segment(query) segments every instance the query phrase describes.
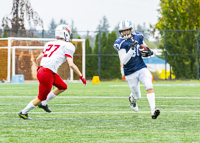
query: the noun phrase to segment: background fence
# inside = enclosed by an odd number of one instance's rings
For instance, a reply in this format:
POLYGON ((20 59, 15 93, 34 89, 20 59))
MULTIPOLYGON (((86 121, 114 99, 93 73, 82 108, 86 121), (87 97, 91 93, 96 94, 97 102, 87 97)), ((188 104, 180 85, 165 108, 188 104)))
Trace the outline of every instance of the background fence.
MULTIPOLYGON (((143 33, 145 42, 154 52, 156 56, 149 58, 144 58, 144 60, 155 79, 161 79, 165 80, 170 79, 199 79, 199 30, 167 30, 163 31, 154 31, 153 33, 149 31, 138 31, 143 33), (154 39, 152 37, 154 33, 154 39)), ((73 31, 73 38, 77 39, 79 38, 86 39, 86 78, 89 79, 96 75, 100 77, 100 79, 121 79, 123 74, 122 67, 120 63, 117 51, 114 50, 113 45, 114 42, 119 35, 118 31, 111 32, 107 31, 73 31)), ((43 31, 31 30, 20 30, 4 29, 0 29, 0 37, 14 37, 47 38, 54 38, 54 31, 49 31, 41 30, 43 31)), ((74 55, 77 56, 82 56, 80 55, 74 55)))

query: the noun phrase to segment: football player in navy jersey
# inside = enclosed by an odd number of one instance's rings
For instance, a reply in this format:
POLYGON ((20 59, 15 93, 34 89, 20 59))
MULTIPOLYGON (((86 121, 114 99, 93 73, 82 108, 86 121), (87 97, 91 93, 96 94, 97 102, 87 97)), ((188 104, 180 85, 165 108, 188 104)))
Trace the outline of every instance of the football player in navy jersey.
POLYGON ((130 88, 131 92, 129 96, 130 107, 136 112, 138 111, 138 106, 136 102, 140 97, 141 99, 140 85, 140 81, 144 84, 147 94, 147 98, 149 102, 151 110, 151 113, 152 119, 156 119, 159 115, 160 114, 160 110, 159 109, 155 107, 155 94, 153 88, 152 80, 152 76, 146 65, 143 60, 142 57, 147 57, 153 55, 153 52, 147 47, 148 51, 147 51, 140 53, 139 48, 140 44, 144 44, 146 45, 143 40, 143 36, 141 33, 134 31, 133 23, 129 20, 127 19, 120 22, 119 25, 118 29, 121 36, 114 42, 114 47, 118 52, 120 60, 123 65, 124 72, 125 76, 125 78, 130 88))

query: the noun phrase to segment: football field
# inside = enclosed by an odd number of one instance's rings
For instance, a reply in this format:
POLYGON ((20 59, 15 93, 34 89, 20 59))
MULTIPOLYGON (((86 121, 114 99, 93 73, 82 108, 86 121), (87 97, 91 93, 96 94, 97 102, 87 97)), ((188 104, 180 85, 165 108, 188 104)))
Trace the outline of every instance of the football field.
POLYGON ((19 143, 23 142, 32 143, 70 143, 68 142, 77 143, 81 142, 86 143, 104 143, 147 142, 157 142, 161 143, 166 142, 182 142, 186 143, 191 142, 195 143, 200 142, 200 82, 196 81, 178 81, 154 82, 154 90, 156 94, 156 107, 161 110, 160 116, 155 120, 151 119, 150 109, 146 94, 145 88, 141 85, 141 90, 142 98, 137 101, 139 112, 133 112, 129 105, 128 97, 130 93, 130 89, 125 81, 120 81, 116 82, 100 82, 100 84, 92 84, 90 81, 86 87, 81 83, 67 83, 68 89, 63 93, 49 102, 49 106, 53 112, 49 114, 43 111, 42 109, 36 108, 28 113, 32 120, 23 120, 17 117, 17 113, 21 110, 32 100, 38 95, 38 83, 13 84, 5 83, 0 84, 0 143, 10 143, 8 142, 19 143))

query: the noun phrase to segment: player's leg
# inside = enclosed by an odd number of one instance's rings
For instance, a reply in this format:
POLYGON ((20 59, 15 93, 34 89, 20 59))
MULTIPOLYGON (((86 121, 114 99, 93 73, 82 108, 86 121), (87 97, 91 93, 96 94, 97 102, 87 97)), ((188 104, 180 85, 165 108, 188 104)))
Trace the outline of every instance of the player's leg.
POLYGON ((35 108, 38 105, 44 100, 46 100, 47 96, 51 89, 53 84, 53 75, 50 73, 42 71, 39 71, 37 75, 39 82, 40 82, 39 87, 39 93, 37 98, 36 98, 27 105, 23 110, 18 113, 18 116, 23 119, 30 119, 32 118, 28 117, 28 112, 35 108))
POLYGON ((42 103, 38 105, 39 108, 43 108, 46 112, 51 112, 51 111, 48 107, 48 102, 54 98, 58 95, 63 92, 67 89, 67 85, 61 78, 58 74, 55 74, 54 77, 54 81, 53 85, 57 87, 57 88, 50 92, 48 95, 46 100, 42 101, 42 103))
POLYGON ((18 113, 18 117, 20 117, 20 118, 29 120, 31 119, 33 119, 28 116, 28 112, 35 108, 37 105, 41 103, 41 102, 42 101, 37 98, 36 98, 28 104, 23 110, 18 113))
POLYGON ((130 107, 136 112, 138 111, 138 106, 136 102, 136 100, 138 100, 141 96, 140 90, 139 81, 137 77, 137 73, 138 72, 134 73, 125 77, 131 91, 131 94, 129 96, 130 107))
POLYGON ((156 119, 157 117, 158 115, 159 117, 160 111, 159 109, 155 107, 155 94, 153 89, 152 76, 150 72, 147 68, 144 68, 140 70, 139 73, 139 79, 144 85, 147 92, 147 99, 148 99, 151 110, 152 119, 156 119))

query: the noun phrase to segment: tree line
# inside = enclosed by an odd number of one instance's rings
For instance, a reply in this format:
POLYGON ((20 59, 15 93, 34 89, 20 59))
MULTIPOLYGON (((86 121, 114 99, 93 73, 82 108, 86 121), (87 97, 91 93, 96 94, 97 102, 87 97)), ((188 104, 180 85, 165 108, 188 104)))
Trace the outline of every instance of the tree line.
POLYGON ((199 34, 198 30, 200 27, 200 1, 188 0, 160 0, 160 8, 158 12, 160 15, 158 23, 154 26, 160 31, 162 38, 159 48, 163 50, 163 55, 165 55, 168 63, 172 66, 172 71, 176 78, 181 79, 193 79, 197 78, 198 64, 199 53, 198 48, 199 34))
MULTIPOLYGON (((188 0, 160 0, 160 9, 158 9, 159 16, 158 21, 154 26, 150 25, 149 33, 153 35, 157 28, 161 35, 161 41, 157 48, 163 49, 163 55, 172 68, 172 73, 179 79, 188 78, 192 79, 196 78, 199 71, 199 39, 200 17, 200 1, 188 0)), ((99 40, 98 41, 99 36, 97 33, 95 37, 89 36, 89 30, 87 34, 81 37, 86 39, 86 51, 87 55, 86 60, 87 63, 86 68, 92 70, 86 70, 88 76, 96 75, 100 72, 102 77, 119 77, 119 75, 114 76, 105 71, 109 69, 114 70, 113 62, 119 60, 117 56, 110 56, 104 54, 117 54, 112 47, 112 45, 118 34, 113 32, 109 33, 109 29, 110 27, 108 21, 104 15, 97 27, 97 31, 105 31, 100 34, 100 50, 98 52, 99 40), (101 60, 101 66, 98 65, 99 56, 101 60), (101 52, 101 55, 97 55, 101 52)), ((13 3, 13 7, 10 16, 5 16, 2 20, 2 27, 15 30, 15 28, 25 30, 24 21, 25 20, 24 13, 28 16, 29 27, 34 27, 38 26, 43 27, 43 22, 37 13, 31 7, 31 3, 27 0, 14 0, 13 3), (17 13, 17 4, 19 7, 17 13)), ((57 25, 53 19, 50 24, 49 30, 46 36, 50 34, 54 35, 54 31, 56 26, 57 25)), ((81 36, 77 33, 77 29, 74 25, 72 20, 71 24, 75 39, 81 36)), ((144 39, 148 39, 149 35, 143 31, 144 39)), ((61 19, 59 24, 68 24, 65 20, 61 19)), ((9 35, 5 29, 3 37, 8 37, 9 35)), ((136 30, 137 29, 142 33, 142 26, 137 26, 136 30)), ((112 31, 117 31, 117 27, 112 31)), ((34 34, 29 33, 30 36, 34 34)))
POLYGON ((118 56, 116 56, 117 52, 113 47, 113 44, 116 39, 117 39, 117 35, 115 31, 112 32, 107 35, 106 32, 96 34, 95 44, 94 51, 90 45, 90 42, 88 38, 86 40, 86 77, 90 79, 94 76, 98 76, 100 71, 101 78, 104 79, 112 79, 116 78, 121 79, 120 61, 118 56), (100 46, 100 51, 99 48, 99 42, 100 41, 101 41, 100 46), (101 61, 99 64, 99 57, 101 61), (99 40, 99 36, 100 36, 100 40, 99 40), (100 66, 100 70, 99 68, 100 66))

